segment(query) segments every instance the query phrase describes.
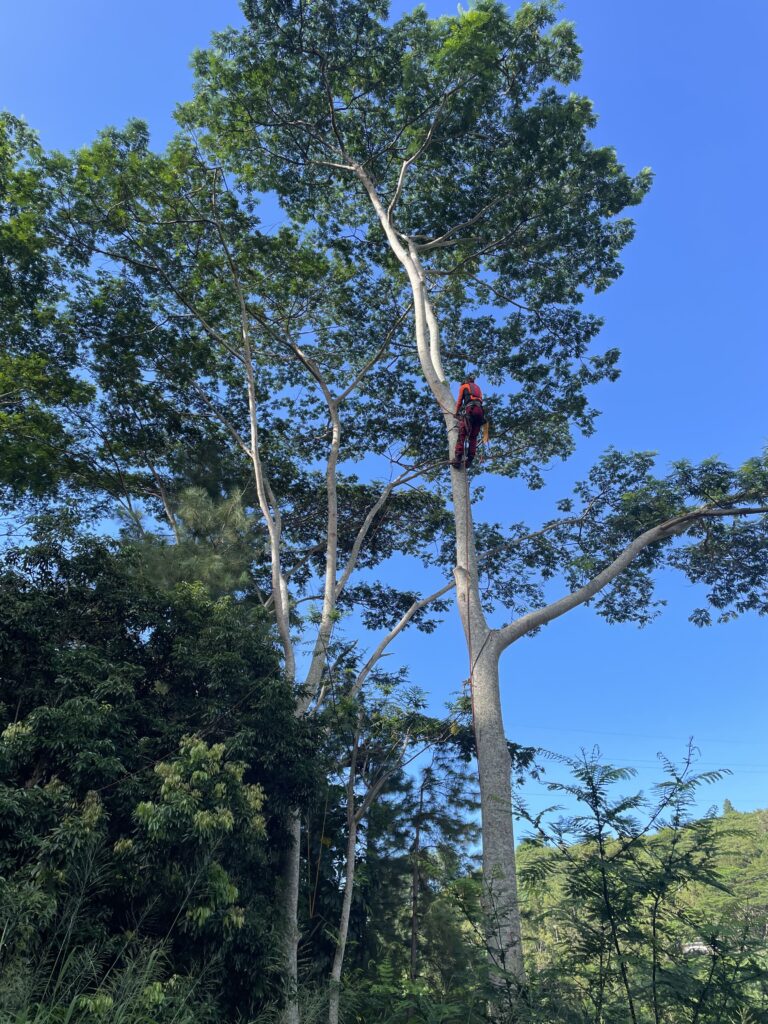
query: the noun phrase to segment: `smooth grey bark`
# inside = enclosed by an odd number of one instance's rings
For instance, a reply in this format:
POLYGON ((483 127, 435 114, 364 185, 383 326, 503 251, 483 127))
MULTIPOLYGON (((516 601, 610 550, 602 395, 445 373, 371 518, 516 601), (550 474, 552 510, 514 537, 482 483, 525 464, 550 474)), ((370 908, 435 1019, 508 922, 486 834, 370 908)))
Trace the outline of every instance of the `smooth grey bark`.
POLYGON ((481 804, 483 895, 487 950, 493 970, 493 981, 500 985, 523 984, 525 980, 520 910, 518 900, 512 807, 511 761, 502 714, 499 679, 499 663, 502 647, 497 632, 489 629, 480 599, 477 560, 468 476, 465 470, 452 469, 453 498, 456 529, 456 601, 466 639, 481 804))
MULTIPOLYGON (((456 600, 467 642, 471 680, 479 679, 479 689, 475 688, 473 718, 478 738, 478 770, 481 796, 484 896, 489 956, 496 970, 496 981, 509 980, 522 985, 524 978, 520 917, 517 897, 511 791, 511 762, 501 714, 497 664, 502 648, 490 640, 491 635, 481 603, 478 584, 477 560, 467 472, 451 469, 456 546, 456 600)), ((379 220, 391 250, 404 269, 411 287, 416 349, 425 379, 444 418, 449 462, 457 436, 453 396, 442 371, 439 323, 429 295, 426 277, 417 246, 394 227, 392 215, 410 160, 403 163, 395 195, 386 209, 366 171, 358 163, 349 165, 362 185, 379 220)))
POLYGON ((473 643, 472 656, 475 661, 472 676, 473 712, 481 802, 481 816, 483 835, 483 891, 488 953, 499 984, 511 981, 520 984, 525 978, 522 943, 521 920, 518 898, 512 808, 511 764, 502 715, 499 682, 499 653, 490 633, 473 643))

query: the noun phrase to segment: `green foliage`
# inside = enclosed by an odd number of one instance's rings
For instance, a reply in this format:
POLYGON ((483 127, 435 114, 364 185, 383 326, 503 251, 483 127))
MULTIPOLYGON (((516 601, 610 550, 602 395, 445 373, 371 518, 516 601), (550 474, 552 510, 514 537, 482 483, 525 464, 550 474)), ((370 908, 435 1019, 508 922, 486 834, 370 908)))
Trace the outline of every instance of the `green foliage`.
MULTIPOLYGON (((462 846, 476 837, 476 824, 467 820, 465 811, 476 809, 467 768, 458 760, 450 723, 424 714, 424 693, 400 680, 378 672, 354 700, 330 698, 320 718, 324 731, 320 754, 327 771, 328 785, 307 808, 302 848, 306 868, 301 872, 306 888, 299 901, 300 919, 308 939, 303 946, 303 975, 305 982, 322 985, 335 951, 345 878, 350 813, 358 816, 356 874, 345 965, 350 975, 365 973, 382 956, 392 956, 406 973, 410 971, 412 932, 423 933, 427 944, 432 933, 429 917, 434 894, 463 872, 468 860, 462 846), (422 795, 407 765, 426 759, 430 766, 422 795), (417 907, 412 901, 414 870, 417 874, 417 907), (350 770, 354 762, 354 787, 350 799, 350 770)), ((463 964, 464 952, 457 929, 449 935, 451 924, 446 917, 446 950, 450 947, 463 964)), ((343 674, 344 662, 335 664, 335 673, 343 674)))
MULTIPOLYGON (((161 947, 129 941, 111 948, 78 946, 52 951, 50 957, 35 963, 26 962, 16 965, 13 975, 6 971, 0 980, 0 1019, 3 1024, 96 1024, 107 1021, 112 1024, 211 1024, 220 1019, 207 993, 205 978, 174 974, 161 947)), ((76 936, 80 930, 76 917, 68 919, 72 935, 76 936)))
MULTIPOLYGON (((395 931, 364 972, 349 978, 348 1009, 352 1019, 377 1023, 487 1021, 489 999, 495 1004, 495 1019, 508 1024, 622 1024, 626 1021, 680 1024, 768 1019, 768 962, 765 957, 764 932, 768 918, 765 871, 768 848, 767 812, 698 819, 690 812, 699 789, 722 773, 696 773, 691 751, 680 768, 664 760, 666 778, 655 788, 655 800, 615 793, 633 772, 605 765, 595 751, 578 758, 554 758, 571 776, 567 781, 548 783, 552 791, 567 796, 575 811, 567 818, 553 818, 554 809, 529 822, 534 827, 519 849, 528 977, 526 987, 507 1003, 496 985, 490 985, 483 959, 479 881, 468 874, 438 882, 432 894, 432 909, 444 907, 447 918, 437 915, 439 938, 434 957, 422 946, 419 977, 410 977, 395 931), (466 926, 461 936, 463 972, 441 979, 441 971, 450 972, 450 936, 458 913, 466 926)), ((405 939, 402 917, 399 943, 405 939)))
POLYGON ((390 793, 372 807, 367 823, 365 856, 361 864, 360 897, 366 907, 368 926, 362 947, 352 955, 351 964, 366 971, 385 957, 389 960, 403 991, 439 993, 446 997, 468 987, 477 966, 477 941, 465 916, 460 888, 476 865, 476 856, 471 851, 478 840, 477 799, 472 776, 458 758, 450 739, 441 740, 421 757, 425 762, 417 773, 395 779, 390 793))
MULTIPOLYGON (((211 746, 199 737, 182 737, 177 760, 170 762, 159 762, 154 769, 162 781, 157 800, 140 802, 133 812, 141 833, 171 861, 165 878, 159 881, 163 889, 172 892, 179 882, 178 864, 183 863, 186 872, 194 873, 195 885, 205 896, 204 901, 195 901, 185 909, 182 927, 199 932, 205 930, 226 935, 241 928, 244 923, 244 909, 238 903, 238 889, 219 860, 211 858, 211 850, 231 841, 244 861, 259 857, 265 834, 265 822, 261 813, 265 794, 259 785, 243 785, 246 764, 224 760, 226 749, 222 742, 211 746)), ((121 855, 131 856, 134 852, 129 840, 121 843, 121 855)), ((179 904, 183 905, 183 893, 179 892, 179 904)))
POLYGON ((92 397, 92 388, 75 374, 76 347, 72 333, 59 313, 66 296, 66 284, 75 268, 65 266, 55 246, 48 217, 53 202, 52 190, 42 168, 43 155, 35 134, 20 120, 7 113, 0 113, 0 334, 3 339, 0 368, 0 496, 4 509, 24 492, 39 496, 55 492, 74 467, 67 451, 79 430, 70 413, 83 407, 92 397))
MULTIPOLYGON (((222 1019, 237 1009, 254 1011, 275 996, 275 881, 284 841, 280 820, 297 801, 308 807, 302 905, 309 906, 303 959, 307 978, 321 982, 307 1006, 323 1013, 322 979, 337 925, 346 838, 345 787, 315 788, 313 757, 339 762, 346 732, 361 723, 359 706, 335 706, 336 724, 317 751, 293 714, 293 698, 273 675, 275 663, 261 614, 231 598, 212 598, 199 583, 158 590, 147 578, 136 548, 79 541, 69 550, 50 545, 8 554, 0 577, 3 727, 0 744, 1 1010, 8 1022, 116 1019, 134 1022, 222 1019)), ((765 813, 695 820, 689 807, 700 786, 715 777, 671 766, 650 810, 641 798, 612 795, 631 774, 587 758, 562 760, 574 781, 548 784, 586 808, 547 826, 542 818, 520 852, 530 984, 509 1020, 581 1024, 595 1019, 597 998, 605 1021, 646 1020, 704 1024, 749 1011, 755 1024, 766 1019, 766 967, 762 939, 768 904, 764 884, 768 845, 765 813)), ((358 746, 361 788, 387 769, 392 774, 362 823, 345 986, 346 1017, 372 1023, 483 1021, 490 994, 484 965, 479 883, 468 851, 476 836, 475 805, 452 731, 425 718, 416 696, 389 681, 380 698, 367 704, 358 746), (434 744, 432 761, 410 776, 391 760, 393 741, 403 730, 434 744)))
POLYGON ((683 461, 674 464, 666 475, 655 475, 653 452, 622 453, 609 448, 569 496, 557 502, 561 517, 550 519, 534 531, 524 522, 478 528, 479 561, 488 582, 488 593, 518 615, 545 604, 545 584, 553 578, 563 578, 569 590, 580 588, 608 566, 643 533, 664 522, 709 507, 714 515, 684 524, 684 531, 672 528, 639 553, 604 590, 595 595, 595 611, 610 622, 650 623, 666 602, 655 594, 658 571, 669 566, 683 573, 691 583, 703 585, 707 606, 692 610, 691 621, 700 626, 730 620, 751 610, 763 615, 768 609, 768 515, 740 516, 739 510, 764 508, 768 493, 768 457, 755 458, 735 469, 713 458, 696 465, 683 461))
MULTIPOLYGON (((245 587, 268 604, 272 582, 247 446, 252 431, 246 379, 256 378, 259 447, 282 518, 282 559, 297 603, 313 595, 325 569, 326 481, 317 464, 328 452, 328 406, 317 381, 340 399, 341 437, 336 474, 341 561, 384 487, 379 463, 440 467, 446 442, 410 338, 410 293, 357 173, 361 168, 391 211, 394 228, 418 253, 442 327, 443 370, 459 376, 471 355, 486 375, 499 445, 485 468, 541 487, 545 463, 572 454, 576 431, 591 433, 596 414, 587 397, 593 384, 616 377, 617 351, 589 354, 601 322, 581 309, 583 297, 615 280, 632 226, 622 212, 644 198, 650 174, 628 175, 612 150, 589 141, 596 119, 588 99, 562 90, 579 75, 580 53, 571 24, 558 24, 551 2, 528 3, 514 13, 489 0, 455 16, 430 19, 422 9, 387 23, 384 4, 330 0, 299 8, 288 0, 247 2, 247 26, 217 35, 212 49, 195 55, 196 98, 179 111, 180 133, 162 154, 152 150, 144 123, 108 129, 74 155, 45 154, 21 122, 6 118, 2 207, 8 252, 7 310, 15 325, 21 296, 37 295, 49 321, 23 319, 7 370, 22 386, 7 413, 6 479, 14 494, 39 495, 67 487, 118 510, 168 585, 192 575, 222 593, 245 587), (263 230, 257 214, 259 199, 274 189, 293 222, 274 234, 263 230), (209 539, 236 532, 228 565, 209 539), (156 535, 160 523, 171 528, 174 550, 156 535)), ((552 576, 577 587, 603 569, 641 531, 665 517, 705 503, 739 511, 764 502, 768 487, 764 458, 733 471, 716 460, 676 464, 667 476, 655 477, 649 454, 609 451, 559 510, 574 513, 532 528, 526 523, 480 524, 476 538, 486 599, 519 616, 540 605, 552 576)), ((766 607, 766 526, 725 515, 692 525, 684 546, 671 534, 644 552, 595 602, 608 620, 648 622, 664 602, 654 594, 654 573, 669 564, 708 588, 707 605, 691 612, 698 625, 766 607)), ((444 476, 428 467, 417 485, 392 495, 374 519, 357 568, 377 569, 398 552, 450 571, 455 554, 444 476)), ((366 628, 391 627, 417 591, 360 578, 338 597, 366 628)), ((424 609, 413 624, 428 632, 436 620, 424 609)))
POLYGON ((258 599, 263 559, 258 558, 263 538, 253 515, 247 513, 238 497, 221 500, 214 499, 202 487, 187 487, 175 498, 173 512, 173 534, 169 537, 143 529, 143 523, 128 519, 123 532, 123 540, 135 547, 148 577, 161 588, 172 590, 176 586, 194 581, 202 584, 210 595, 220 597, 235 595, 258 599))
POLYGON ((65 946, 113 950, 118 968, 133 939, 162 943, 171 975, 210 973, 211 995, 222 1009, 255 1005, 273 986, 274 924, 270 909, 282 857, 286 814, 316 785, 310 733, 293 715, 293 695, 281 681, 263 614, 228 597, 212 598, 199 583, 159 591, 148 581, 136 550, 83 540, 67 551, 59 547, 33 547, 7 554, 1 573, 0 649, 4 666, 0 684, 0 866, 4 971, 42 962, 64 948, 60 922, 69 906, 65 946))
MULTIPOLYGON (((466 774, 451 755, 471 756, 474 741, 464 722, 435 727, 415 690, 401 699, 382 676, 380 696, 342 697, 357 658, 328 647, 324 684, 330 709, 319 723, 299 723, 270 638, 273 579, 262 521, 264 504, 281 515, 281 569, 290 583, 294 635, 310 635, 318 614, 301 612, 327 568, 329 404, 339 413, 341 438, 335 476, 341 566, 394 466, 412 468, 411 486, 377 509, 352 582, 330 619, 355 613, 366 628, 390 629, 419 594, 378 578, 389 557, 404 554, 445 572, 456 560, 444 475, 445 439, 410 339, 410 293, 365 188, 377 189, 396 237, 417 252, 442 328, 443 372, 457 378, 470 360, 484 368, 499 446, 485 468, 540 488, 543 468, 595 428, 589 389, 617 376, 617 351, 589 352, 601 322, 582 310, 583 297, 615 281, 634 226, 624 213, 648 193, 651 172, 627 174, 612 149, 591 144, 596 117, 587 98, 565 91, 580 75, 580 49, 550 0, 526 3, 514 14, 494 0, 433 20, 422 7, 393 21, 380 0, 244 0, 246 28, 216 35, 212 49, 195 55, 196 97, 179 111, 180 134, 159 154, 141 121, 106 130, 76 154, 44 154, 26 125, 6 114, 0 122, 0 383, 0 483, 6 503, 58 499, 67 509, 37 518, 35 546, 9 553, 0 575, 0 865, 5 973, 31 979, 12 1012, 87 1020, 134 1014, 180 1021, 189 1008, 172 990, 203 981, 212 1014, 248 1013, 276 994, 279 878, 288 811, 309 809, 302 844, 303 959, 310 980, 322 976, 336 940, 350 796, 343 779, 353 749, 361 755, 353 801, 387 778, 363 822, 348 966, 359 984, 348 1011, 367 1021, 482 1020, 491 993, 483 976, 477 879, 466 851, 477 835, 466 774), (122 546, 78 542, 73 522, 89 513, 121 516, 122 546), (391 750, 439 741, 440 758, 411 778, 391 750), (263 230, 256 211, 265 192, 276 192, 292 223, 276 232, 263 230), (270 487, 260 500, 252 482, 256 435, 270 487), (54 997, 39 978, 53 956, 54 997), (145 979, 121 999, 119 985, 135 975, 145 979)), ((555 827, 553 849, 526 850, 532 971, 529 990, 514 1012, 544 1021, 631 1020, 702 1023, 739 1012, 764 1020, 764 961, 756 943, 765 901, 745 912, 738 841, 715 822, 690 820, 688 800, 704 777, 672 775, 648 824, 638 822, 642 800, 610 797, 626 774, 588 759, 567 763, 576 778, 566 791, 589 811, 555 827), (686 935, 706 947, 700 959, 680 954, 686 935)), ((476 533, 485 597, 517 615, 538 607, 553 576, 576 588, 601 571, 642 531, 706 504, 718 512, 646 550, 595 603, 607 620, 645 622, 655 613, 654 573, 669 565, 709 591, 696 623, 766 609, 767 525, 730 516, 766 501, 768 474, 764 458, 734 470, 715 459, 654 475, 652 455, 609 450, 545 526, 485 524, 476 533)), ((413 619, 427 633, 443 605, 413 619)), ((514 749, 515 769, 527 768, 532 753, 514 749)))
MULTIPOLYGON (((196 98, 180 110, 181 127, 199 132, 206 150, 225 163, 252 194, 272 188, 297 222, 318 224, 324 239, 342 239, 359 266, 372 260, 399 292, 406 287, 362 184, 361 169, 375 188, 402 242, 410 241, 423 264, 443 330, 443 358, 446 375, 457 379, 469 359, 477 362, 494 385, 510 385, 491 397, 496 431, 516 441, 497 450, 493 470, 541 484, 537 464, 572 452, 572 425, 590 433, 594 417, 584 390, 599 379, 616 377, 616 352, 586 356, 601 322, 578 309, 584 290, 601 290, 620 274, 619 252, 632 236, 632 223, 619 213, 642 200, 650 184, 650 172, 628 176, 610 148, 594 148, 587 138, 596 118, 585 97, 561 93, 553 83, 570 84, 580 73, 580 53, 571 25, 555 24, 555 6, 548 2, 528 3, 515 13, 490 0, 456 16, 430 19, 422 7, 388 24, 383 4, 326 0, 301 9, 290 0, 255 0, 244 5, 248 26, 215 35, 213 48, 195 55, 196 98)), ((372 395, 395 397, 405 382, 414 382, 413 402, 425 391, 412 345, 396 359, 397 377, 374 371, 369 377, 372 395)), ((424 456, 442 458, 442 434, 418 416, 397 424, 424 456)))
MULTIPOLYGON (((634 231, 623 211, 642 200, 650 185, 650 172, 628 175, 612 150, 590 143, 596 117, 587 98, 558 89, 579 77, 580 53, 571 24, 557 24, 555 4, 527 3, 514 13, 489 0, 453 16, 430 19, 422 8, 388 24, 381 4, 324 0, 301 10, 290 0, 255 0, 244 5, 248 25, 216 35, 212 49, 195 55, 196 97, 178 113, 183 129, 198 132, 204 151, 227 167, 247 195, 274 188, 288 212, 326 247, 344 245, 345 258, 360 272, 372 267, 406 303, 411 293, 369 194, 374 188, 400 243, 418 256, 439 323, 444 373, 456 379, 470 360, 479 364, 493 388, 487 396, 500 442, 484 469, 543 486, 542 466, 573 453, 575 432, 592 433, 595 415, 587 396, 592 384, 617 377, 617 351, 588 354, 601 323, 580 308, 586 291, 599 291, 621 274, 620 253, 634 231)), ((740 518, 746 508, 765 508, 768 489, 764 458, 734 470, 713 459, 696 466, 679 461, 666 476, 655 476, 651 454, 607 451, 559 511, 574 514, 542 524, 480 524, 476 536, 485 599, 518 616, 545 603, 546 583, 557 576, 572 590, 598 575, 642 532, 676 515, 708 505, 717 513, 690 525, 683 545, 674 530, 644 550, 596 600, 596 610, 610 621, 649 622, 664 602, 654 594, 654 574, 669 565, 708 587, 708 607, 693 610, 692 621, 706 625, 714 609, 720 620, 766 607, 766 518, 740 518)), ((367 373, 360 395, 396 407, 386 425, 363 405, 353 416, 364 446, 394 430, 408 456, 441 460, 445 442, 434 410, 424 418, 424 381, 412 344, 367 373), (403 410, 400 396, 407 385, 410 405, 403 410)), ((409 597, 381 586, 376 602, 370 586, 361 585, 347 599, 367 601, 366 624, 389 625, 409 597)), ((450 567, 455 556, 452 532, 435 511, 431 517, 440 553, 411 547, 425 562, 450 567)), ((438 477, 425 483, 439 503, 446 497, 438 477)))
MULTIPOLYGON (((396 456, 403 446, 414 452, 418 446, 404 426, 418 403, 428 423, 426 401, 391 408, 375 388, 392 378, 382 364, 401 348, 405 330, 401 298, 364 258, 352 260, 348 244, 290 228, 273 235, 262 231, 254 204, 184 135, 175 138, 165 153, 153 153, 145 125, 131 121, 123 130, 109 129, 72 157, 35 151, 28 159, 37 178, 47 183, 47 205, 39 216, 53 253, 73 274, 57 305, 57 330, 69 329, 81 393, 62 392, 64 378, 56 377, 46 393, 77 425, 59 445, 67 460, 47 460, 52 482, 62 480, 80 502, 100 500, 107 511, 119 516, 164 584, 200 578, 220 594, 246 588, 268 602, 272 583, 248 446, 251 434, 248 374, 256 379, 259 445, 272 490, 282 509, 283 560, 297 593, 310 594, 323 567, 327 484, 316 463, 327 450, 328 409, 307 366, 315 366, 333 392, 346 394, 338 475, 339 555, 347 558, 359 528, 381 492, 381 482, 360 480, 350 465, 365 458, 372 431, 396 456), (350 390, 350 381, 370 364, 378 369, 376 387, 350 390), (290 355, 299 340, 305 364, 290 355), (248 294, 244 336, 242 296, 248 294)), ((375 568, 395 551, 424 554, 447 523, 441 503, 425 490, 396 493, 376 518, 358 561, 361 569, 375 568)), ((16 482, 16 497, 41 493, 9 462, 8 477, 16 482)), ((376 595, 359 591, 354 605, 375 608, 376 595)), ((395 606, 406 599, 393 592, 395 606)), ((32 454, 28 443, 18 457, 32 454)))
POLYGON ((756 1021, 768 1020, 768 969, 763 942, 766 919, 764 884, 759 873, 765 861, 766 833, 760 818, 752 822, 693 817, 690 811, 699 788, 722 777, 720 772, 695 773, 691 749, 681 769, 665 759, 666 779, 656 787, 655 801, 615 794, 616 787, 631 778, 633 771, 602 764, 597 751, 574 758, 558 758, 574 776, 571 783, 549 783, 549 788, 578 803, 575 815, 546 822, 542 815, 532 822, 535 831, 520 852, 532 985, 529 999, 533 1020, 618 1021, 720 1022, 738 1008, 752 1013, 756 1021), (734 851, 742 853, 738 872, 734 872, 734 851))

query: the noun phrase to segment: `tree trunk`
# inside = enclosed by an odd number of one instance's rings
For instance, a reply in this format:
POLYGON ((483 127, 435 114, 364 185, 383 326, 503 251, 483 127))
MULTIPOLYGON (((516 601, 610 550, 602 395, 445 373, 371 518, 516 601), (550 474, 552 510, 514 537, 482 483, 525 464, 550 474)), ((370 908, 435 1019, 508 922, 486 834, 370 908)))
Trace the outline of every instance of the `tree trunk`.
POLYGON ((420 873, 420 840, 424 798, 424 784, 420 788, 418 810, 414 841, 412 848, 411 922, 410 977, 412 981, 416 979, 418 971, 418 904, 420 873))
POLYGON ((484 648, 474 655, 476 662, 473 673, 473 710, 481 800, 483 851, 483 890, 489 952, 499 983, 521 984, 525 981, 521 934, 521 924, 517 890, 511 792, 511 761, 502 718, 499 688, 498 652, 491 635, 484 648))
MULTIPOLYGON (((485 904, 489 914, 489 953, 500 984, 506 977, 511 1001, 515 984, 524 981, 521 929, 517 893, 511 799, 511 764, 501 715, 498 666, 500 655, 509 642, 497 644, 499 634, 489 630, 480 598, 476 552, 467 471, 451 470, 456 538, 456 598, 466 637, 471 679, 475 679, 474 709, 481 804, 485 904)), ((359 164, 352 168, 368 194, 391 249, 406 272, 412 290, 416 347, 424 378, 443 416, 450 461, 459 431, 453 414, 454 398, 445 379, 440 356, 441 345, 439 323, 428 293, 426 278, 417 249, 411 241, 405 242, 395 229, 373 183, 359 164)))
POLYGON ((284 959, 286 994, 286 1002, 282 1017, 283 1024, 299 1024, 300 1019, 298 1001, 298 944, 299 940, 298 917, 298 905, 300 878, 300 863, 301 819, 298 811, 292 811, 289 832, 289 848, 285 867, 283 913, 284 943, 284 959))
POLYGON ((507 984, 511 999, 515 985, 525 982, 520 915, 517 894, 511 787, 511 761, 502 717, 499 684, 499 659, 504 648, 497 632, 488 628, 479 593, 477 561, 467 470, 452 469, 454 513, 456 529, 456 599, 466 638, 481 801, 483 864, 483 900, 487 923, 487 944, 496 983, 507 984))
POLYGON ((346 854, 345 882, 338 939, 330 976, 328 1024, 338 1024, 341 981, 341 976, 350 919, 356 861, 356 846, 358 819, 353 809, 348 815, 348 838, 346 854))

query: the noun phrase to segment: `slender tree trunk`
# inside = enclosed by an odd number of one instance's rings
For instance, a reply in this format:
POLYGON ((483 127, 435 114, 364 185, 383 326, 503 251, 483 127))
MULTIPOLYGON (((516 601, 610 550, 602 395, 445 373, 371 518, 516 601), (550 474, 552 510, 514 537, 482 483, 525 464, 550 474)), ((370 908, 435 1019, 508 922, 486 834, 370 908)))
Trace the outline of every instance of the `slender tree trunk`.
POLYGON ((421 823, 423 811, 424 795, 424 789, 423 784, 420 789, 417 821, 412 852, 411 917, 410 977, 412 981, 417 978, 418 958, 418 906, 420 871, 420 845, 421 823))
MULTIPOLYGON (((485 903, 490 922, 489 951, 499 981, 507 980, 511 1000, 517 983, 525 981, 517 890, 511 799, 511 763, 501 714, 498 665, 501 652, 514 638, 498 643, 498 634, 488 628, 480 598, 475 543, 467 471, 452 469, 452 481, 456 543, 456 599, 465 632, 470 664, 470 679, 474 679, 474 711, 482 817, 483 864, 485 903)), ((352 167, 367 193, 393 253, 406 271, 412 291, 416 348, 425 379, 445 420, 449 461, 457 438, 457 426, 453 414, 454 400, 442 369, 439 323, 428 293, 428 286, 416 246, 397 233, 371 179, 359 165, 352 167)))
POLYGON ((348 816, 348 839, 346 853, 346 872, 338 939, 330 976, 328 1024, 338 1024, 341 981, 341 976, 349 925, 353 892, 356 861, 357 816, 351 812, 348 816))
POLYGON ((473 675, 473 704, 481 803, 483 847, 483 876, 484 906, 487 920, 489 953, 499 981, 507 981, 515 985, 525 981, 521 934, 521 924, 517 888, 512 810, 511 763, 502 717, 499 687, 498 653, 491 634, 483 642, 486 647, 473 655, 476 659, 473 675))
POLYGON ((299 1024, 300 1019, 297 995, 298 983, 298 944, 299 940, 298 917, 298 905, 300 881, 300 862, 301 820, 299 811, 295 810, 291 812, 289 830, 289 840, 290 844, 285 865, 283 903, 284 961, 286 993, 286 1003, 283 1013, 283 1024, 299 1024))
POLYGON ((419 878, 418 845, 415 850, 412 868, 411 891, 411 932, 410 955, 410 978, 413 982, 417 978, 418 959, 418 910, 419 878))
POLYGON ((654 1018, 655 1024, 661 1024, 661 1014, 659 1002, 659 986, 658 982, 659 972, 659 948, 658 921, 659 905, 661 897, 657 894, 652 907, 651 919, 652 921, 652 976, 651 983, 653 1002, 654 1018))

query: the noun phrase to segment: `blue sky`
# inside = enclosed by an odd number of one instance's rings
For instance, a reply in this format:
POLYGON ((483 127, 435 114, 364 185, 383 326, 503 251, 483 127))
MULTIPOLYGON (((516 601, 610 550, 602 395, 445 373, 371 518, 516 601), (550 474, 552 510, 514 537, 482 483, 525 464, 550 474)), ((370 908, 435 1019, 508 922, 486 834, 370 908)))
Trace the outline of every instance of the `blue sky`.
MULTIPOLYGON (((593 99, 600 120, 595 141, 613 144, 630 171, 649 164, 657 174, 652 194, 637 212, 638 233, 626 254, 624 278, 592 304, 607 320, 601 343, 622 348, 622 379, 598 391, 595 402, 603 411, 596 436, 583 443, 573 462, 550 470, 546 491, 530 497, 519 485, 489 492, 487 514, 493 518, 544 517, 605 446, 658 450, 660 466, 682 455, 694 460, 714 454, 739 463, 768 442, 765 412, 768 374, 764 296, 768 230, 764 186, 767 156, 763 94, 764 41, 768 33, 768 6, 755 0, 732 0, 727 9, 712 0, 647 0, 642 4, 609 0, 569 0, 562 14, 576 24, 586 63, 579 89, 593 99)), ((577 611, 507 651, 502 666, 506 718, 511 739, 568 753, 597 743, 613 762, 637 766, 641 785, 658 776, 652 765, 658 749, 678 756, 692 734, 702 749, 702 766, 731 766, 734 776, 707 791, 712 803, 728 796, 739 810, 768 805, 766 621, 750 618, 702 632, 686 621, 698 598, 690 586, 671 575, 660 580, 659 593, 670 603, 660 619, 644 630, 604 625, 588 608, 577 611)), ((191 93, 188 54, 206 43, 212 30, 240 20, 235 0, 134 0, 129 5, 90 0, 30 0, 5 6, 0 23, 0 106, 26 117, 48 147, 70 149, 90 141, 101 127, 135 116, 147 119, 159 146, 172 133, 172 107, 191 93)), ((396 656, 410 661, 413 680, 430 691, 437 707, 461 683, 464 646, 453 615, 434 637, 406 639, 396 656)), ((433 0, 426 5, 431 14, 455 13, 456 5, 433 0)), ((528 799, 535 808, 548 796, 532 783, 528 799)))

